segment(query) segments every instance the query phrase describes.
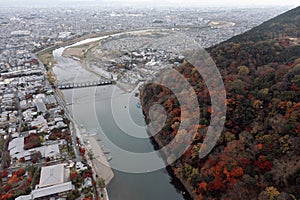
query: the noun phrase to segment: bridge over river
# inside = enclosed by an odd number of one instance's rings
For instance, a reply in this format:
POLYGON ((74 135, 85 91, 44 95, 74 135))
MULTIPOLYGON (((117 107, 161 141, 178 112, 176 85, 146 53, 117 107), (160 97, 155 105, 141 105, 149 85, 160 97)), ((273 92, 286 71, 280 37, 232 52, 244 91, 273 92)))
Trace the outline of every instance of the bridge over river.
POLYGON ((99 86, 110 85, 115 83, 115 81, 111 81, 109 80, 107 81, 97 81, 91 82, 75 83, 65 83, 57 84, 57 88, 62 89, 60 90, 69 89, 81 88, 90 87, 99 86))

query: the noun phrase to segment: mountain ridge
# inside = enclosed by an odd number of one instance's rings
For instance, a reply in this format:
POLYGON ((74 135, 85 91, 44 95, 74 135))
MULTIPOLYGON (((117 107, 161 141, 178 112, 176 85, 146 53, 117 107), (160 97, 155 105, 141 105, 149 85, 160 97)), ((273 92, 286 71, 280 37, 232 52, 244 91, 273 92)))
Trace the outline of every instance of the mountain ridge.
MULTIPOLYGON (((190 63, 186 62, 176 69, 190 83, 197 95, 201 113, 191 113, 191 117, 198 115, 202 117, 198 124, 194 124, 198 129, 196 136, 190 147, 176 162, 171 165, 175 175, 181 180, 194 199, 257 199, 261 200, 268 199, 300 199, 300 91, 300 32, 299 28, 300 6, 270 20, 257 27, 220 44, 207 49, 222 74, 227 94, 227 114, 223 133, 212 152, 205 158, 199 159, 198 154, 210 122, 211 104, 208 90, 203 79, 190 63)), ((172 91, 160 85, 148 84, 142 88, 140 97, 146 122, 150 124, 149 111, 152 104, 157 102, 164 107, 168 115, 163 129, 153 138, 161 147, 169 143, 176 137, 181 119, 181 107, 172 91)), ((169 78, 176 83, 176 77, 169 78)), ((158 114, 157 119, 161 118, 158 114)))

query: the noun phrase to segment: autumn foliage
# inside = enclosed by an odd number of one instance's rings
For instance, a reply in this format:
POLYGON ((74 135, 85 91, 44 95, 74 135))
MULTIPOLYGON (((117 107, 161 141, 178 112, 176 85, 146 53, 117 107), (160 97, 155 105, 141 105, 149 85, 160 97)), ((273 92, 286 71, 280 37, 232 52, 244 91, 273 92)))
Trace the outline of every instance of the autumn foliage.
MULTIPOLYGON (((299 43, 293 41, 299 41, 299 22, 300 6, 285 14, 267 22, 256 28, 244 34, 234 37, 228 41, 207 49, 220 70, 225 85, 227 98, 226 102, 227 112, 224 130, 213 150, 207 157, 200 159, 198 155, 210 122, 211 113, 215 112, 211 107, 210 96, 204 80, 194 67, 187 61, 175 69, 188 81, 198 98, 200 113, 195 112, 196 109, 190 109, 190 118, 201 115, 200 121, 179 131, 182 111, 187 110, 185 106, 180 105, 176 96, 170 89, 158 84, 147 84, 142 88, 140 97, 147 124, 151 122, 149 116, 149 110, 154 103, 160 104, 166 111, 167 117, 164 127, 153 138, 161 147, 171 143, 169 152, 176 152, 180 144, 190 144, 181 157, 172 164, 172 168, 177 177, 188 186, 189 191, 194 199, 240 199, 239 192, 247 199, 261 199, 266 193, 269 198, 279 196, 280 191, 296 198, 300 199, 297 169, 299 170, 300 140, 300 58, 299 43), (193 141, 180 140, 172 143, 178 135, 187 135, 193 127, 199 127, 193 141)), ((179 85, 176 77, 168 77, 168 84, 182 90, 183 96, 190 98, 190 94, 179 85)), ((163 114, 159 113, 156 117, 158 121, 163 119, 163 114)))
POLYGON ((40 138, 35 134, 31 133, 28 137, 25 137, 24 144, 24 149, 26 150, 37 147, 41 146, 40 138))

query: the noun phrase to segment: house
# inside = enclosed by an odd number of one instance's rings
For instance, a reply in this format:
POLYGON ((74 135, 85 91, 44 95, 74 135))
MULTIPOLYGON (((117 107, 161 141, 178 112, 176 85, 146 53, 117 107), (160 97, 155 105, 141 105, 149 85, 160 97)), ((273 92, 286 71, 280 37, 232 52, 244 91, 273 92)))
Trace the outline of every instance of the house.
POLYGON ((45 98, 44 103, 48 105, 53 106, 57 104, 57 102, 54 96, 55 95, 49 95, 45 98))
POLYGON ((43 113, 47 111, 47 109, 42 99, 34 99, 34 102, 37 108, 38 113, 39 112, 42 112, 43 113))
POLYGON ((41 115, 39 115, 35 120, 31 122, 31 127, 35 127, 40 128, 44 126, 47 126, 47 120, 41 115))
POLYGON ((8 149, 10 153, 10 157, 13 159, 19 160, 20 159, 23 157, 26 161, 31 160, 31 155, 35 153, 40 152, 42 157, 44 158, 48 157, 50 158, 54 158, 60 156, 59 144, 46 145, 44 146, 33 148, 28 150, 24 150, 24 137, 20 137, 12 140, 9 144, 8 149))
POLYGON ((31 122, 33 117, 33 113, 31 109, 27 109, 29 110, 26 110, 22 113, 24 118, 24 121, 27 122, 31 122))
POLYGON ((24 153, 24 137, 18 137, 20 138, 16 138, 9 142, 8 149, 10 153, 11 158, 17 157, 19 157, 15 155, 22 154, 23 151, 24 153))
POLYGON ((54 145, 42 146, 45 148, 41 149, 40 153, 41 151, 42 156, 46 158, 46 157, 53 158, 60 156, 59 144, 52 144, 54 145))
POLYGON ((64 128, 68 127, 67 124, 63 123, 65 122, 60 121, 56 123, 56 127, 59 128, 64 128))

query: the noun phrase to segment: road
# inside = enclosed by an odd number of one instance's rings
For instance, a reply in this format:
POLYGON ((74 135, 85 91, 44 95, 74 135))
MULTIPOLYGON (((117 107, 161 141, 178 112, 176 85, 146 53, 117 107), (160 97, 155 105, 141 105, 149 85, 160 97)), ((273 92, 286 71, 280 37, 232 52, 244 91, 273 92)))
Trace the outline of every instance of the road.
POLYGON ((19 121, 19 125, 18 130, 19 136, 21 133, 21 128, 23 124, 23 115, 22 110, 20 104, 20 102, 18 96, 18 87, 16 87, 16 90, 15 95, 16 95, 15 99, 18 109, 19 121))
MULTIPOLYGON (((68 119, 70 119, 71 123, 70 124, 70 130, 72 137, 72 146, 73 146, 76 158, 77 161, 81 162, 82 160, 77 143, 76 136, 78 135, 77 131, 75 127, 75 123, 67 107, 67 105, 62 95, 64 95, 59 91, 60 90, 53 87, 52 87, 54 94, 55 97, 58 103, 58 104, 62 106, 68 119)), ((38 60, 40 64, 39 65, 40 67, 44 72, 45 75, 47 71, 46 69, 40 60, 35 55, 35 59, 37 59, 38 60)), ((47 87, 51 86, 51 85, 48 79, 45 79, 45 87, 47 87)))
POLYGON ((75 127, 77 126, 76 123, 70 113, 68 109, 65 101, 59 92, 58 89, 54 89, 54 94, 57 101, 63 108, 65 112, 65 114, 70 121, 70 130, 72 138, 72 143, 74 150, 76 158, 77 161, 81 162, 82 160, 76 138, 80 133, 77 132, 81 130, 75 127))

